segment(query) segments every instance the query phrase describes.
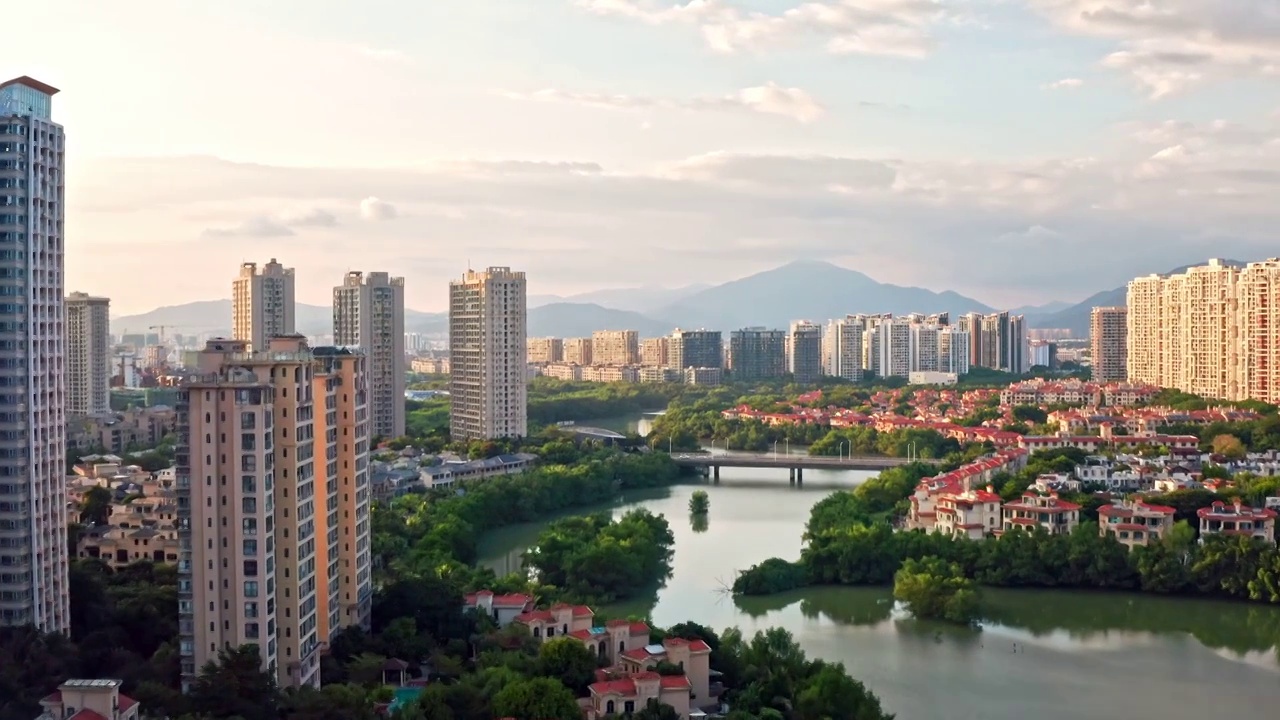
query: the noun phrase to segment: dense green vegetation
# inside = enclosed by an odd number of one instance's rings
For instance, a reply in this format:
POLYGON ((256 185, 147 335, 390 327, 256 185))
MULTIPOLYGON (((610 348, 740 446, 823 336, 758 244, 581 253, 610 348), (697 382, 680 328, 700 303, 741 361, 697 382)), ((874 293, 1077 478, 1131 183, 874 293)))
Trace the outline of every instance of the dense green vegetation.
POLYGON ((534 547, 525 554, 525 564, 535 572, 539 583, 538 595, 544 597, 559 589, 578 602, 605 603, 630 596, 670 577, 674 538, 665 517, 652 515, 645 509, 636 509, 614 522, 609 512, 554 521, 541 532, 534 547))
POLYGON ((928 556, 920 559, 908 558, 895 573, 893 590, 894 598, 904 603, 908 611, 919 619, 938 619, 953 623, 971 625, 975 623, 979 615, 979 600, 972 581, 965 576, 960 566, 937 557, 928 556))
POLYGON ((689 503, 689 509, 691 514, 696 515, 706 515, 709 511, 710 503, 708 493, 704 490, 695 490, 691 495, 689 503))
POLYGON ((1162 406, 1187 411, 1203 410, 1213 407, 1233 407, 1251 410, 1264 415, 1269 414, 1274 415, 1277 411, 1276 407, 1263 402, 1254 400, 1236 401, 1229 401, 1207 398, 1173 389, 1163 389, 1152 398, 1148 404, 1155 406, 1162 406))
POLYGON ((722 416, 719 410, 679 406, 672 408, 656 419, 649 437, 653 447, 683 450, 697 450, 705 439, 721 443, 726 449, 762 452, 771 451, 777 442, 809 446, 809 454, 830 456, 845 455, 878 455, 904 457, 913 452, 924 458, 941 458, 960 449, 960 444, 932 430, 913 428, 884 432, 868 427, 834 429, 814 423, 789 423, 771 425, 752 419, 729 419, 722 416))

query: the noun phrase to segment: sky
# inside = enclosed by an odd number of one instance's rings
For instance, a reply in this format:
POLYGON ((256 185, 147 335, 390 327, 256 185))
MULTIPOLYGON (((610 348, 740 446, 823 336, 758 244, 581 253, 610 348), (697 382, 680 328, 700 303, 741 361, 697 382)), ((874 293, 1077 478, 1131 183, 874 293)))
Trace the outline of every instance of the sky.
POLYGON ((1274 0, 330 0, 47 0, 6 6, 0 76, 29 75, 59 88, 53 113, 68 131, 67 288, 111 297, 115 315, 195 300, 227 297, 240 262, 276 259, 297 270, 299 301, 326 305, 346 270, 382 270, 405 276, 408 307, 436 312, 446 306, 448 281, 469 267, 508 266, 529 272, 531 294, 567 295, 602 288, 723 282, 799 259, 828 260, 885 282, 961 292, 996 307, 1076 300, 1141 275, 1218 257, 1252 261, 1280 253, 1280 5, 1274 0))

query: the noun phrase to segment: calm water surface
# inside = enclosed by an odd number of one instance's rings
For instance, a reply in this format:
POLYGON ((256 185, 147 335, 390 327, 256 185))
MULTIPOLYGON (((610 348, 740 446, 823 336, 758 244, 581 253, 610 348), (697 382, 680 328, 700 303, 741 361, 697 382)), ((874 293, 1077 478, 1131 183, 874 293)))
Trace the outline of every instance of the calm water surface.
MULTIPOLYGON (((787 628, 810 655, 844 663, 851 674, 868 685, 900 720, 1010 720, 1030 717, 1045 720, 1075 720, 1079 718, 1161 719, 1233 717, 1280 718, 1280 609, 1263 606, 1121 594, 1096 594, 1050 591, 985 591, 985 630, 979 633, 911 620, 895 609, 888 588, 817 588, 784 595, 736 600, 724 592, 736 572, 771 556, 794 558, 799 554, 804 523, 813 504, 835 490, 854 486, 872 474, 858 471, 807 471, 804 486, 790 487, 785 470, 725 469, 720 484, 689 485, 627 495, 608 507, 618 515, 638 506, 666 516, 677 538, 673 577, 650 598, 601 609, 612 615, 649 615, 661 627, 689 619, 719 629, 737 625, 748 633, 775 626, 787 628), (711 508, 705 531, 695 531, 687 511, 689 497, 699 486, 709 491, 711 508)), ((520 569, 520 555, 535 539, 543 523, 505 528, 484 538, 480 561, 502 573, 520 569)))

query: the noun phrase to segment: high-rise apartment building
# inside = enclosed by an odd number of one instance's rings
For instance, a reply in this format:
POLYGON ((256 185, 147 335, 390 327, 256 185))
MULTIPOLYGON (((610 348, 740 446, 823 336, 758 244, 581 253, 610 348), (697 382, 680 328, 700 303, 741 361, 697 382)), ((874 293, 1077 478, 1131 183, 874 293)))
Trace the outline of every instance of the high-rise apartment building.
POLYGON ((1055 371, 1058 367, 1057 352, 1058 348, 1055 342, 1048 340, 1033 340, 1029 342, 1027 361, 1028 367, 1042 367, 1055 371))
POLYGON ((824 372, 829 375, 853 381, 861 381, 864 373, 864 334, 866 327, 865 319, 858 316, 850 315, 843 319, 831 320, 823 337, 824 372))
POLYGON ((971 351, 970 347, 971 335, 960 327, 948 326, 938 328, 937 335, 938 348, 937 352, 938 362, 937 371, 959 375, 964 375, 970 372, 970 365, 971 351))
POLYGON ((791 324, 787 337, 787 369, 793 376, 794 383, 802 384, 812 384, 818 381, 822 373, 822 326, 802 319, 791 324))
POLYGON ((641 365, 648 367, 664 367, 669 365, 669 338, 665 337, 643 339, 640 345, 641 365))
POLYGON ((640 356, 638 331, 632 330, 603 330, 593 332, 591 340, 591 364, 613 366, 635 365, 639 363, 640 356))
POLYGON ((596 331, 591 334, 591 365, 635 365, 640 364, 640 333, 635 331, 596 331))
POLYGON ((267 347, 270 338, 278 336, 292 336, 295 332, 295 285, 294 270, 283 266, 274 258, 260 269, 254 262, 242 263, 239 276, 233 281, 233 331, 235 339, 250 343, 250 347, 255 350, 267 347))
POLYGON ((66 360, 67 414, 69 418, 106 413, 110 410, 110 380, 111 376, 109 299, 73 291, 66 299, 66 360))
POLYGON ((468 271, 463 278, 450 284, 450 342, 451 364, 450 389, 451 410, 450 414, 451 436, 456 441, 526 436, 527 432, 527 367, 525 357, 527 349, 527 284, 525 274, 506 267, 491 267, 482 272, 468 271))
POLYGON ((772 330, 761 327, 752 327, 730 332, 729 358, 734 380, 755 380, 782 377, 786 371, 786 333, 781 330, 772 330))
POLYGON ((1214 260, 1176 275, 1139 277, 1129 284, 1127 303, 1127 380, 1134 382, 1145 382, 1207 397, 1231 400, 1255 399, 1273 403, 1280 399, 1276 389, 1277 374, 1276 307, 1280 258, 1252 263, 1242 269, 1214 260))
POLYGON ((542 338, 528 338, 527 343, 527 362, 542 364, 563 362, 563 342, 561 338, 544 337, 542 338))
POLYGON ((593 365, 592 343, 590 338, 568 338, 563 341, 563 362, 580 365, 593 365))
POLYGON ((868 318, 867 330, 864 339, 866 350, 866 369, 877 378, 898 377, 908 377, 912 370, 911 335, 911 323, 902 318, 894 318, 891 314, 868 318))
POLYGON ((59 90, 26 76, 0 83, 0 245, 7 257, 0 285, 6 304, 0 327, 0 338, 8 348, 0 373, 0 423, 4 428, 6 449, 0 455, 0 626, 32 625, 46 632, 65 632, 69 628, 65 442, 67 394, 65 373, 64 238, 65 141, 63 127, 52 121, 52 98, 59 90))
POLYGON ((693 368, 723 368, 724 350, 721 331, 711 331, 703 329, 690 331, 676 329, 669 339, 668 350, 668 366, 678 369, 693 368))
POLYGON ((182 387, 178 408, 177 492, 180 541, 179 619, 181 670, 185 686, 221 648, 252 644, 258 647, 265 667, 282 686, 319 686, 319 650, 344 626, 368 623, 371 600, 368 453, 370 440, 366 367, 363 352, 348 348, 308 348, 302 336, 280 336, 256 353, 242 340, 212 340, 198 358, 199 374, 182 387))
POLYGON ((365 352, 373 435, 385 438, 396 438, 405 435, 405 377, 407 369, 404 326, 405 305, 403 277, 391 277, 385 272, 365 273, 355 271, 347 273, 343 285, 333 288, 333 343, 339 346, 358 346, 365 352))
POLYGON ((1241 397, 1280 405, 1280 259, 1275 258, 1249 264, 1241 272, 1238 282, 1238 320, 1240 348, 1237 359, 1240 376, 1239 393, 1241 397))
POLYGON ((1091 328, 1090 332, 1092 381, 1104 383, 1125 381, 1127 377, 1127 340, 1128 336, 1127 321, 1128 310, 1123 305, 1114 307, 1093 307, 1091 313, 1091 328))
POLYGON ((1007 311, 985 315, 970 313, 961 317, 958 327, 970 334, 970 365, 1020 374, 1029 371, 1029 349, 1024 315, 1011 316, 1007 311))

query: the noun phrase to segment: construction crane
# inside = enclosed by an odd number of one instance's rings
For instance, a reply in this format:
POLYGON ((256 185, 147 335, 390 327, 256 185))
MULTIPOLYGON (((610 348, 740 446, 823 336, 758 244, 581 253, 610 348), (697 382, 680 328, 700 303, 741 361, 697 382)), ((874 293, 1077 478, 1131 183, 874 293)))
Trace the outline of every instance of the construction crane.
POLYGON ((170 325, 161 324, 151 326, 147 329, 152 330, 158 330, 160 343, 162 346, 166 341, 166 329, 174 326, 170 325))

